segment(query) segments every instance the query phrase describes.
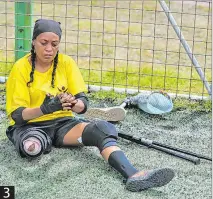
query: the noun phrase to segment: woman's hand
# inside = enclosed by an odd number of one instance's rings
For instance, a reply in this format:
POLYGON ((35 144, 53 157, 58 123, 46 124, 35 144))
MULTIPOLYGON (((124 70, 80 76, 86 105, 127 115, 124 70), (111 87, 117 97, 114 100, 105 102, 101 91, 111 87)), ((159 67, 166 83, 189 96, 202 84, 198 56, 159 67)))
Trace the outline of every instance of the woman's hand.
POLYGON ((75 105, 78 101, 72 94, 66 93, 60 93, 58 96, 60 100, 60 101, 62 104, 63 110, 71 110, 75 105))
POLYGON ((52 113, 56 111, 62 110, 63 109, 62 104, 60 101, 60 98, 57 96, 53 97, 49 95, 46 95, 45 99, 44 99, 43 103, 40 107, 40 108, 43 113, 44 114, 48 114, 52 113))
POLYGON ((84 108, 84 103, 80 100, 76 99, 72 94, 66 93, 60 93, 58 96, 62 104, 63 110, 72 110, 73 112, 80 113, 84 108))

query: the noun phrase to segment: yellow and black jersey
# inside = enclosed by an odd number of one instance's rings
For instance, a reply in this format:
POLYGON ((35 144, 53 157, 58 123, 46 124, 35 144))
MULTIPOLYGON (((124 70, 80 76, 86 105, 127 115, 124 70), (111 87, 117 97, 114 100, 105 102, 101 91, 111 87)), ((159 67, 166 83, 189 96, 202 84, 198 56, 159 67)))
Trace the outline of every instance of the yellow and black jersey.
MULTIPOLYGON (((30 81, 30 73, 32 69, 29 59, 30 54, 26 55, 15 63, 11 71, 6 84, 6 108, 7 114, 10 120, 11 125, 16 124, 11 117, 11 113, 15 110, 20 107, 24 107, 31 108, 40 107, 43 102, 45 98, 46 94, 56 95, 61 92, 58 90, 66 90, 73 95, 75 95, 81 92, 87 92, 86 86, 79 69, 74 60, 70 57, 66 55, 59 53, 58 58, 58 64, 56 70, 54 81, 55 88, 52 88, 51 83, 52 78, 53 64, 46 72, 42 73, 35 70, 34 73, 34 81, 30 84, 29 88, 26 83, 30 81)), ((61 117, 67 116, 71 116, 74 114, 70 111, 58 111, 51 114, 44 115, 38 118, 33 119, 28 122, 42 121, 54 119, 61 117)))

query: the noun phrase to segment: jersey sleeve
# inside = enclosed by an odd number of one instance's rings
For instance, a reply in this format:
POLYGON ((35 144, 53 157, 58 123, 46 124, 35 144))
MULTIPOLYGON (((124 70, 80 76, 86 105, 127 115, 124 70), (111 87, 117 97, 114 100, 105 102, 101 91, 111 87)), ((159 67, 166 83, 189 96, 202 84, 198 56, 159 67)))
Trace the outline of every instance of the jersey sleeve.
POLYGON ((29 107, 30 105, 30 98, 29 89, 27 86, 27 79, 24 74, 24 73, 20 71, 19 66, 15 64, 12 69, 10 73, 9 77, 6 84, 6 109, 8 117, 14 110, 15 110, 20 107, 29 107))
POLYGON ((81 73, 77 65, 73 59, 69 57, 69 58, 66 62, 66 69, 68 85, 68 91, 73 95, 75 95, 81 92, 87 92, 87 89, 81 73))

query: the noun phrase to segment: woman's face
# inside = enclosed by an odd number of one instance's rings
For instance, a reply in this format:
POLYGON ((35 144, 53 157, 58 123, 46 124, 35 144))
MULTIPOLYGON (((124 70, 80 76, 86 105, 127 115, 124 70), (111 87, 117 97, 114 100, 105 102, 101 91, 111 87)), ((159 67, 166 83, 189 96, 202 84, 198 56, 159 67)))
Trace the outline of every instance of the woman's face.
POLYGON ((33 40, 34 49, 35 47, 36 56, 39 60, 45 63, 49 63, 52 62, 55 57, 57 53, 59 48, 59 44, 60 42, 59 37, 57 34, 50 32, 44 32, 46 33, 42 33, 35 38, 37 39, 33 40))

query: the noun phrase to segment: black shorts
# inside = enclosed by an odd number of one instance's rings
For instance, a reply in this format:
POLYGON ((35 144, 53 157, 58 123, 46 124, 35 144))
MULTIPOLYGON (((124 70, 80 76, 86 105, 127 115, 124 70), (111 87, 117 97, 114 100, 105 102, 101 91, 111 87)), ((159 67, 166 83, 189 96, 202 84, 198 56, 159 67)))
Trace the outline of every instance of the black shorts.
POLYGON ((19 141, 19 135, 25 130, 32 127, 39 127, 49 135, 52 141, 53 146, 58 147, 62 147, 63 145, 63 141, 64 137, 69 131, 71 129, 76 125, 85 121, 78 118, 72 117, 62 117, 64 118, 60 118, 52 120, 37 122, 29 123, 19 126, 14 125, 8 127, 6 132, 7 136, 11 142, 12 142, 15 146, 18 139, 19 141))

